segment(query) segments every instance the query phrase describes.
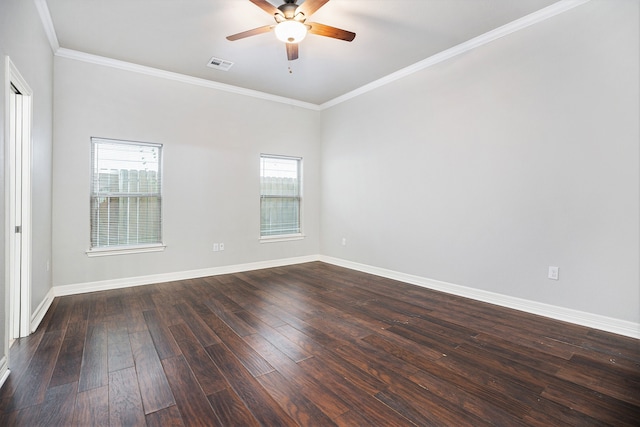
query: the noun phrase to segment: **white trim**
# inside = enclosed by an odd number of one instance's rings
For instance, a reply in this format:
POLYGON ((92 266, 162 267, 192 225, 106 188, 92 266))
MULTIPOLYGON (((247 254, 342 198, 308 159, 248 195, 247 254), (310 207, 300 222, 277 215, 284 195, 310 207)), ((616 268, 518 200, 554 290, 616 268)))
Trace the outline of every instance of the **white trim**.
POLYGON ((439 291, 554 319, 634 338, 640 339, 640 324, 599 315, 533 301, 431 279, 322 255, 312 255, 299 257, 242 264, 187 271, 83 283, 68 285, 54 286, 36 312, 46 313, 54 297, 160 283, 242 272, 318 261, 399 281, 439 291))
POLYGON ((293 99, 221 83, 205 79, 189 76, 182 74, 145 66, 86 53, 64 48, 60 48, 55 53, 56 56, 114 68, 166 79, 199 86, 233 93, 266 100, 309 109, 319 111, 320 107, 318 105, 293 99))
POLYGON ((34 0, 38 9, 44 27, 55 55, 57 56, 125 70, 195 85, 296 106, 317 111, 321 111, 373 90, 478 47, 522 29, 543 21, 583 4, 591 0, 561 0, 553 4, 507 24, 448 49, 407 67, 319 105, 226 84, 126 62, 59 47, 57 38, 48 7, 45 0, 34 0))
POLYGON ((305 235, 301 233, 295 234, 280 235, 264 236, 260 236, 260 243, 271 243, 291 241, 302 240, 305 238, 305 235))
POLYGON ((55 297, 53 288, 50 288, 47 294, 44 299, 39 305, 31 317, 30 328, 31 326, 31 332, 35 332, 46 314, 52 303, 55 297))
POLYGON ((333 99, 320 105, 320 109, 324 110, 408 76, 412 74, 435 65, 500 38, 555 16, 585 3, 591 0, 560 0, 560 1, 481 35, 457 45, 395 72, 333 99))
POLYGON ((298 264, 317 261, 321 258, 318 254, 298 257, 273 260, 208 268, 196 270, 159 274, 101 281, 82 283, 67 285, 53 286, 54 297, 107 290, 124 288, 143 285, 183 280, 226 274, 298 264))
POLYGON ((34 0, 34 2, 38 12, 43 25, 43 28, 46 34, 53 52, 55 53, 60 47, 55 30, 50 13, 46 0, 34 0))
POLYGON ((132 246, 123 246, 101 247, 89 249, 86 251, 87 257, 98 257, 141 253, 160 252, 165 250, 166 245, 162 244, 154 244, 156 245, 132 246))
MULTIPOLYGON (((5 281, 8 285, 9 293, 6 298, 12 302, 15 296, 11 292, 16 289, 12 282, 14 278, 13 272, 15 266, 10 255, 14 252, 16 235, 14 228, 18 225, 22 227, 21 231, 20 278, 21 282, 20 291, 20 326, 18 334, 21 338, 29 335, 29 314, 31 310, 31 251, 32 247, 31 236, 31 198, 32 148, 31 129, 33 110, 33 92, 10 58, 6 55, 5 62, 5 120, 7 124, 5 128, 5 167, 8 179, 5 180, 5 233, 7 237, 5 241, 5 281), (16 220, 13 201, 16 196, 12 177, 15 173, 15 166, 12 162, 12 157, 15 161, 10 133, 9 116, 11 109, 9 103, 9 95, 12 83, 22 94, 22 133, 21 142, 22 161, 21 166, 21 217, 16 220)), ((6 317, 10 315, 11 309, 7 306, 6 317)), ((14 330, 7 337, 14 334, 14 330)), ((9 321, 9 317, 4 320, 9 321)))
POLYGON ((7 355, 4 355, 0 360, 0 390, 4 384, 9 376, 10 372, 9 368, 8 367, 8 359, 7 355))
POLYGON ((640 339, 640 323, 636 323, 571 309, 505 295, 417 276, 332 257, 320 256, 320 261, 339 266, 419 286, 430 289, 489 303, 554 319, 630 337, 640 339))

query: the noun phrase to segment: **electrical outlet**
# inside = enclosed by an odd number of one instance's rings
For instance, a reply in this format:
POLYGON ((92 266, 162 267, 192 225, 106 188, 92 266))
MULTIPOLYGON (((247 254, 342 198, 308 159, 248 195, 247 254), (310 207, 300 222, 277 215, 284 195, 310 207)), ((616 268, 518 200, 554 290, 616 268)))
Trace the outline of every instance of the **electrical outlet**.
POLYGON ((347 242, 347 239, 344 237, 343 237, 341 242, 342 246, 346 246, 347 242))
POLYGON ((224 243, 219 243, 219 249, 220 251, 224 251, 225 247, 224 248, 224 243))
POLYGON ((220 245, 218 243, 214 243, 213 246, 213 251, 216 252, 220 250, 220 245))
POLYGON ((548 278, 552 280, 559 280, 559 267, 553 266, 549 266, 548 271, 548 278))

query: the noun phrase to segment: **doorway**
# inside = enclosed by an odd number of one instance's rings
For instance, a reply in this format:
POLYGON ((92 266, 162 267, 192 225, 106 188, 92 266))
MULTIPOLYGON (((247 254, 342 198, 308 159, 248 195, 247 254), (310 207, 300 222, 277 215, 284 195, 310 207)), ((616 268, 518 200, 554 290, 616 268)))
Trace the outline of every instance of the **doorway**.
POLYGON ((30 212, 31 146, 32 91, 13 63, 6 57, 6 67, 7 83, 5 87, 7 112, 6 165, 7 194, 5 196, 7 225, 6 234, 6 251, 5 272, 9 289, 9 340, 27 336, 31 333, 30 310, 30 256, 31 250, 30 241, 31 217, 30 212))

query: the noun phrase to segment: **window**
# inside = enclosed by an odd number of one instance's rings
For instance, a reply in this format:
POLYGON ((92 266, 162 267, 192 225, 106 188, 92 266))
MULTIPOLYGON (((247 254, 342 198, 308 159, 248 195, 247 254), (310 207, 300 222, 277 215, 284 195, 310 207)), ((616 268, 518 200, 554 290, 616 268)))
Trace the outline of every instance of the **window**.
POLYGON ((92 150, 90 218, 91 227, 90 240, 91 250, 120 249, 138 249, 154 247, 162 247, 161 218, 161 185, 162 145, 157 144, 121 141, 96 138, 91 138, 92 150))
POLYGON ((265 239, 277 237, 302 237, 301 230, 301 195, 302 191, 301 168, 302 159, 293 157, 261 155, 260 173, 261 185, 260 201, 261 219, 261 238, 265 239))

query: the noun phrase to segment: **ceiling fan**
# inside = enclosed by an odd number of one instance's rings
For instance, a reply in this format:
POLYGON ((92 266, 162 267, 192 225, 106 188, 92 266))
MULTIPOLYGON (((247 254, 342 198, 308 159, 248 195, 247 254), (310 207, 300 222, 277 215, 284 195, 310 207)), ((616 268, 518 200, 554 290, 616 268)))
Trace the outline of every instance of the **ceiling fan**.
POLYGON ((318 23, 306 22, 307 18, 330 0, 305 0, 300 6, 295 3, 299 0, 287 0, 277 8, 265 0, 249 0, 254 4, 273 16, 276 21, 276 25, 267 25, 228 36, 228 40, 233 41, 252 36, 269 32, 273 29, 277 38, 286 43, 287 56, 289 61, 298 59, 298 43, 309 33, 351 42, 356 37, 355 33, 334 27, 318 23))

